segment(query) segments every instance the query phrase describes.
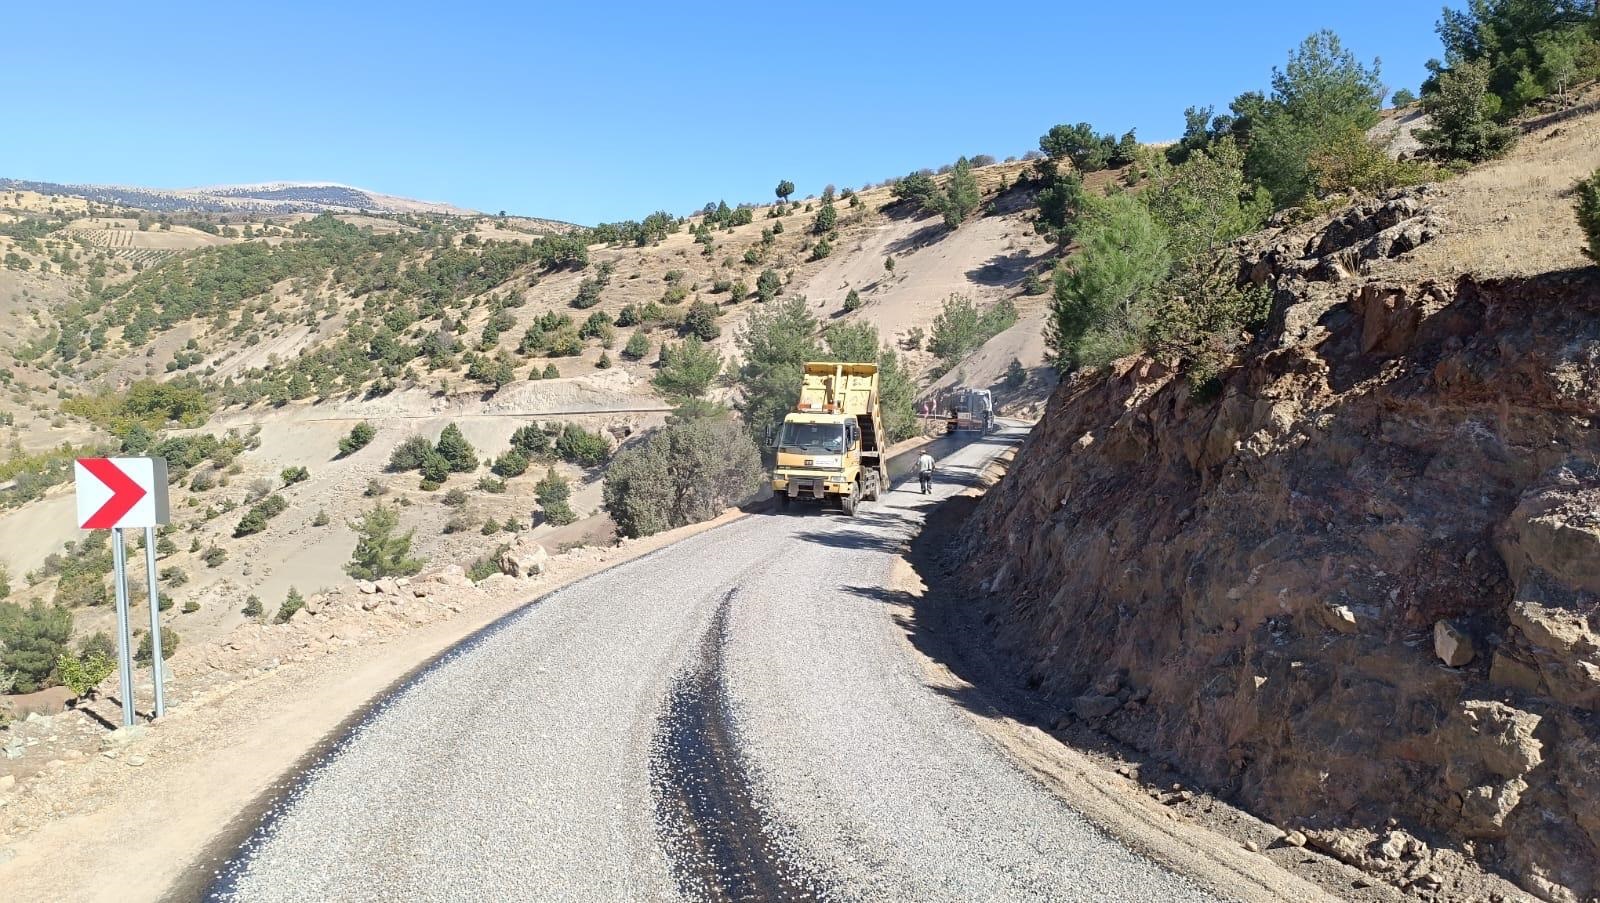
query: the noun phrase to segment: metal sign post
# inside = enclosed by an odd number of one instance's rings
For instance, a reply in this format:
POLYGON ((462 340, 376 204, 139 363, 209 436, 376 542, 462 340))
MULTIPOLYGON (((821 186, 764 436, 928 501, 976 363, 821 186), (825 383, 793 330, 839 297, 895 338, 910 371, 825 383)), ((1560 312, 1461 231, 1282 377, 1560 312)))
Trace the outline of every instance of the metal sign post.
POLYGON ((153 717, 159 718, 164 715, 165 707, 164 694, 162 633, 159 615, 159 593, 157 585, 156 546, 156 529, 148 525, 145 529, 145 544, 148 596, 151 626, 154 698, 153 717))
POLYGON ((164 714, 163 656, 157 582, 155 527, 170 523, 167 468, 165 458, 79 458, 75 465, 75 483, 79 529, 111 529, 119 643, 119 678, 121 682, 123 726, 134 725, 133 651, 129 609, 125 533, 127 528, 144 528, 155 698, 154 717, 164 714))
POLYGON ((121 528, 112 528, 113 576, 116 604, 119 662, 119 678, 121 685, 122 726, 130 727, 134 724, 135 716, 133 697, 133 653, 131 641, 128 590, 126 578, 126 560, 125 539, 121 528))

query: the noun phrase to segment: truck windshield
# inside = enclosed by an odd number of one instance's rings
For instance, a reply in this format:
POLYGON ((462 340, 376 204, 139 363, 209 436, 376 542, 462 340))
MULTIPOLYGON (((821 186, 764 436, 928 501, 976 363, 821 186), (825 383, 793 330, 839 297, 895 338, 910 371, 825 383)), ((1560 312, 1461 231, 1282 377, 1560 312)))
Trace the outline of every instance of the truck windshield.
POLYGON ((787 422, 783 426, 780 444, 785 449, 832 452, 836 453, 843 450, 844 427, 839 424, 787 422))

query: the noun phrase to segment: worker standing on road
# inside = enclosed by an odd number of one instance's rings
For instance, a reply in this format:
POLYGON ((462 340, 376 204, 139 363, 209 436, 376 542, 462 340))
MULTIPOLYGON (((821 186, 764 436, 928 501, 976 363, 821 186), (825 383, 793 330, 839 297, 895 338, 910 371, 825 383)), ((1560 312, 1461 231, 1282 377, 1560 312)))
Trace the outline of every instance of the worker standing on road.
POLYGON ((923 494, 931 494, 931 483, 935 466, 935 461, 925 450, 916 461, 916 468, 918 473, 921 490, 923 494))

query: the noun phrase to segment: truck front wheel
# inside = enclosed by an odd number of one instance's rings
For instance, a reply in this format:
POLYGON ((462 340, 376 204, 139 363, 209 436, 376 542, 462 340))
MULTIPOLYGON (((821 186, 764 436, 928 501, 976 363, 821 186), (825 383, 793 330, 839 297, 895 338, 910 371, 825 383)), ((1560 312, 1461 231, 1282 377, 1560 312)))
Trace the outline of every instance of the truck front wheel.
POLYGON ((852 484, 851 492, 847 495, 841 497, 841 503, 843 511, 847 516, 855 516, 860 505, 861 491, 860 482, 852 484))

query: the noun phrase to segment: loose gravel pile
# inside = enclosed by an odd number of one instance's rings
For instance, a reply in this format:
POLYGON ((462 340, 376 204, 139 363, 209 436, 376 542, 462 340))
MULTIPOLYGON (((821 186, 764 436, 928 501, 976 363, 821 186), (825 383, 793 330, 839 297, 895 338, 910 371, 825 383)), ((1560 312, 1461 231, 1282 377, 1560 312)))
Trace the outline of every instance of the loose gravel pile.
MULTIPOLYGON (((751 517, 705 533, 568 587, 465 645, 396 694, 301 782, 218 880, 212 899, 251 901, 596 900, 682 899, 650 774, 673 684, 697 665, 722 600, 730 598, 718 667, 741 764, 750 778, 762 821, 795 870, 819 878, 830 898, 946 900, 1203 900, 1203 893, 1108 838, 1010 765, 951 702, 922 685, 885 609, 890 553, 914 529, 924 497, 900 490, 852 520, 831 512, 751 517)), ((999 449, 981 441, 958 451, 947 463, 975 469, 999 449)))

